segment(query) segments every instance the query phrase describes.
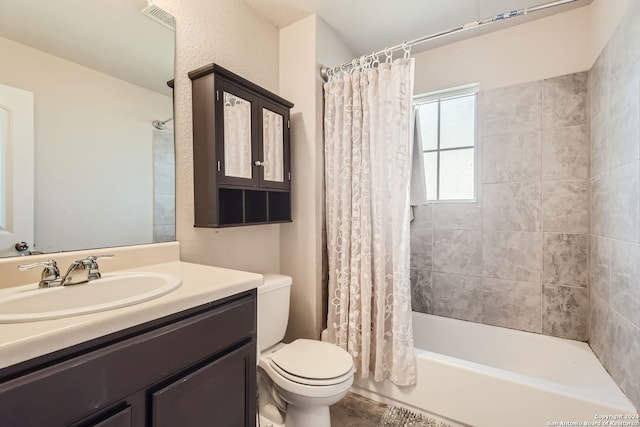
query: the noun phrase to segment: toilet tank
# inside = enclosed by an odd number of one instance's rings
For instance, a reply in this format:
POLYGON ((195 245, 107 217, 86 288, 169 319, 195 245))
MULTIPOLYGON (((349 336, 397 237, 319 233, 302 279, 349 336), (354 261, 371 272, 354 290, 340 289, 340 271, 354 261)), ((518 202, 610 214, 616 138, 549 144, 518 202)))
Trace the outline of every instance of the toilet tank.
POLYGON ((280 342, 284 337, 286 330, 288 321, 290 298, 290 292, 292 281, 292 277, 276 274, 263 274, 264 279, 264 283, 257 288, 257 345, 259 353, 268 348, 280 342))

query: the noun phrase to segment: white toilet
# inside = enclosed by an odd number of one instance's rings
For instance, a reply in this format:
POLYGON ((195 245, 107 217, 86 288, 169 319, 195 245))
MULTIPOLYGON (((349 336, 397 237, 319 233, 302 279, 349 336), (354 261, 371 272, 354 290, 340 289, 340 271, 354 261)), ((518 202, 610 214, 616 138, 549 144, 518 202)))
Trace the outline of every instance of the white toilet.
POLYGON ((316 340, 299 339, 289 344, 280 343, 284 336, 288 322, 290 291, 292 279, 287 276, 272 274, 264 274, 264 284, 257 289, 257 326, 259 411, 261 420, 260 427, 283 426, 281 412, 285 412, 284 421, 287 427, 330 427, 329 406, 341 400, 347 393, 353 382, 353 359, 347 352, 333 344, 316 340))

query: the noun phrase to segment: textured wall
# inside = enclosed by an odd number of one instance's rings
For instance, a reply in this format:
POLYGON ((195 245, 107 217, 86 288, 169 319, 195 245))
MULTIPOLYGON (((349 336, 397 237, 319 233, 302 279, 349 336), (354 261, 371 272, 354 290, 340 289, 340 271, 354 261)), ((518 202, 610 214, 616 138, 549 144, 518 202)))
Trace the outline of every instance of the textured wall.
POLYGON ((640 408, 640 307, 640 103, 640 0, 631 0, 627 14, 591 69, 589 82, 591 98, 591 239, 590 262, 591 290, 591 330, 590 345, 621 388, 636 406, 640 408))
POLYGON ((273 92, 278 92, 278 30, 259 15, 243 1, 233 0, 195 0, 191 1, 169 0, 158 0, 157 5, 176 17, 176 46, 175 105, 177 228, 177 238, 181 243, 181 259, 186 261, 256 272, 280 272, 280 225, 253 226, 219 229, 194 228, 193 200, 191 86, 187 73, 199 67, 214 62, 273 92))
POLYGON ((434 204, 416 208, 411 230, 411 249, 412 285, 414 310, 489 324, 581 340, 588 339, 588 282, 587 273, 589 224, 588 185, 587 72, 583 72, 481 92, 478 99, 478 198, 476 203, 434 204))

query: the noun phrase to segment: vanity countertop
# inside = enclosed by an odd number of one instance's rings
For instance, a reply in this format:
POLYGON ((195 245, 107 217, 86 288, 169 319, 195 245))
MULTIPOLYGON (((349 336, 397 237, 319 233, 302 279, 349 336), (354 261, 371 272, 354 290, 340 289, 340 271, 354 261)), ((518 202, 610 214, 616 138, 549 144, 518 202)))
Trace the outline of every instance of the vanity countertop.
POLYGON ((0 369, 40 356, 153 320, 256 288, 262 283, 263 277, 259 274, 175 261, 161 264, 149 265, 123 270, 121 272, 152 272, 173 274, 182 278, 182 285, 170 293, 155 299, 131 306, 100 312, 64 318, 31 322, 0 324, 0 369))

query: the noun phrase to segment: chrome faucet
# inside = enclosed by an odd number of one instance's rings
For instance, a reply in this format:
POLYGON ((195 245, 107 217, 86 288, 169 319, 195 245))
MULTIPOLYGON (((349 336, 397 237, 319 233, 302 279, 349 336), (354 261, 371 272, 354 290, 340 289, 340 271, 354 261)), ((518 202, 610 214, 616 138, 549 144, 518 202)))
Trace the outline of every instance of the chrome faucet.
POLYGON ((83 259, 75 261, 71 264, 66 273, 63 280, 63 285, 71 285, 83 283, 100 278, 101 276, 97 262, 96 262, 98 258, 111 258, 115 255, 101 255, 99 256, 89 256, 83 259))
POLYGON ((66 273, 62 278, 60 272, 55 261, 51 260, 41 262, 17 266, 20 271, 25 271, 37 267, 44 267, 38 287, 43 288, 47 288, 65 285, 63 286, 83 283, 100 278, 101 274, 99 271, 99 267, 96 261, 100 258, 111 258, 115 255, 102 255, 98 256, 89 256, 80 260, 75 261, 71 264, 66 273))
POLYGON ((36 267, 45 267, 41 275, 41 279, 39 283, 39 288, 46 288, 58 286, 62 284, 63 280, 60 276, 58 267, 54 260, 49 260, 47 261, 23 265, 18 266, 19 271, 26 271, 36 267))

